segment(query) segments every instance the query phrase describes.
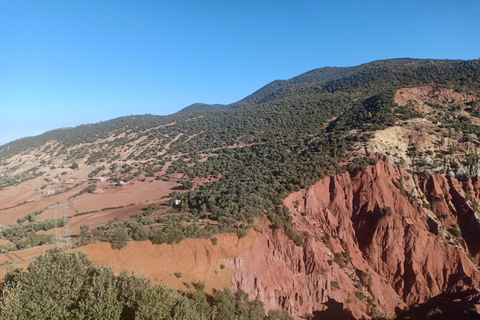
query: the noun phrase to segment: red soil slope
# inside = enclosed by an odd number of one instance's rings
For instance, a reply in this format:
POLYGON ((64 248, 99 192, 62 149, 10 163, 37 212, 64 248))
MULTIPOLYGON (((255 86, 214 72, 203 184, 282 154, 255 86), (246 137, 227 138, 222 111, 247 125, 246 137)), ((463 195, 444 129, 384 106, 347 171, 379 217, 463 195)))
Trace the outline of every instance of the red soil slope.
POLYGON ((386 157, 378 156, 378 162, 362 172, 352 172, 323 179, 308 189, 291 194, 284 202, 294 212, 293 225, 296 232, 303 236, 305 244, 299 248, 280 230, 273 228, 268 220, 261 218, 257 220, 256 231, 250 230, 247 237, 240 239, 234 234, 216 235, 219 243, 215 246, 207 239, 188 239, 174 245, 153 245, 148 242, 133 242, 120 250, 112 250, 107 243, 93 244, 79 248, 98 264, 112 266, 118 272, 127 269, 150 276, 154 284, 162 283, 178 289, 186 289, 184 282, 204 281, 208 292, 228 286, 235 290, 241 288, 253 298, 264 301, 267 310, 281 308, 288 310, 297 320, 309 313, 317 318, 328 317, 348 319, 384 315, 392 316, 397 309, 414 302, 423 302, 444 292, 480 288, 480 274, 475 264, 467 257, 467 253, 474 255, 478 252, 479 223, 472 208, 472 200, 465 199, 467 192, 472 198, 480 196, 480 183, 435 175, 411 178, 403 169, 393 167, 386 157), (433 211, 425 209, 419 202, 422 197, 436 204, 433 211), (464 239, 447 232, 456 225, 464 239), (183 276, 179 278, 173 274, 180 272, 183 276))
MULTIPOLYGON (((296 192, 285 199, 285 204, 297 213, 293 221, 294 229, 306 239, 304 247, 295 247, 281 231, 265 228, 265 238, 257 251, 250 251, 243 257, 234 259, 235 273, 233 287, 245 289, 252 297, 263 300, 268 308, 285 308, 298 317, 308 313, 315 315, 325 314, 358 318, 383 311, 392 316, 397 308, 403 308, 405 303, 422 302, 451 288, 473 286, 478 288, 480 284, 480 275, 476 267, 467 256, 464 249, 447 243, 434 227, 436 223, 412 197, 408 185, 408 175, 401 169, 393 167, 386 158, 380 157, 378 163, 363 172, 354 172, 323 179, 309 189, 296 192), (336 253, 345 253, 348 249, 352 261, 344 268, 333 262, 336 253), (404 194, 397 187, 401 175, 405 181, 404 194), (381 209, 387 206, 391 208, 391 215, 383 214, 381 209), (371 297, 371 303, 357 297, 371 297), (372 310, 373 301, 378 306, 377 310, 372 310), (299 204, 298 210, 293 206, 297 200, 299 204), (334 288, 338 282, 340 290, 334 288)), ((455 187, 455 179, 450 178, 452 187, 445 191, 446 204, 454 193, 462 192, 460 186, 455 187)), ((448 209, 453 220, 468 213, 448 209)), ((419 181, 426 191, 431 191, 432 186, 419 181)))

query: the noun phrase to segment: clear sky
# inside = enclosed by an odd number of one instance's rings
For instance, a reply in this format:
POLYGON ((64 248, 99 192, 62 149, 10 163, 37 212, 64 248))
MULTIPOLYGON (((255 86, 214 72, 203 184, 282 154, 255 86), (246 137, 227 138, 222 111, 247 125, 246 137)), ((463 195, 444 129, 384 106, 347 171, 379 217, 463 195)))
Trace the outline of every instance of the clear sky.
POLYGON ((395 58, 480 59, 480 0, 330 1, 239 0, 235 1, 85 0, 0 0, 0 145, 19 138, 39 134, 52 129, 102 121, 131 114, 171 114, 195 102, 228 104, 239 100, 273 80, 290 78, 315 68, 327 66, 352 66, 380 59, 395 58))

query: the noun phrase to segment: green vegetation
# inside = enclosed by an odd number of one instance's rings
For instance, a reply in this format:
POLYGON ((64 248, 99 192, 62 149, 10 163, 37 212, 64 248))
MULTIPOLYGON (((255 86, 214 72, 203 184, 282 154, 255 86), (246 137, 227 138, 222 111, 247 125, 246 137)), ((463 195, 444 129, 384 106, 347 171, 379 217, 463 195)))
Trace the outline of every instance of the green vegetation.
POLYGON ((109 207, 103 208, 99 211, 107 211, 117 209, 124 208, 124 206, 119 206, 115 207, 109 207))
POLYGON ((182 181, 182 184, 185 189, 191 190, 193 187, 194 186, 192 182, 190 181, 182 181))
POLYGON ((94 193, 96 189, 97 185, 94 184, 87 187, 86 187, 76 194, 75 194, 70 198, 74 198, 81 195, 85 193, 94 193))
POLYGON ((360 300, 364 300, 366 296, 365 296, 364 292, 360 291, 356 291, 355 294, 356 297, 360 300))
POLYGON ((381 214, 385 216, 391 216, 392 212, 392 211, 391 207, 387 206, 383 207, 381 210, 381 214))
POLYGON ((341 289, 339 283, 336 281, 331 281, 330 283, 332 288, 335 288, 339 290, 341 289))
POLYGON ((208 224, 202 228, 198 223, 198 217, 188 214, 165 216, 157 216, 154 221, 140 214, 137 214, 126 220, 119 222, 115 220, 103 226, 98 227, 91 232, 91 240, 111 242, 114 249, 120 249, 125 246, 130 239, 138 241, 150 240, 155 244, 160 244, 165 243, 169 244, 178 243, 187 238, 209 238, 215 233, 219 233, 221 229, 216 225, 208 224))
POLYGON ((43 210, 38 210, 40 211, 36 211, 25 216, 17 219, 17 223, 20 224, 21 224, 26 221, 32 222, 35 221, 35 217, 43 212, 43 210))
POLYGON ((335 253, 334 257, 334 261, 342 268, 346 267, 345 266, 345 259, 343 254, 341 253, 335 253))
POLYGON ((99 212, 99 210, 94 210, 90 211, 77 213, 73 216, 76 217, 89 214, 99 212))
MULTIPOLYGON (((36 233, 40 231, 47 231, 53 229, 55 226, 54 220, 46 219, 48 220, 36 220, 34 217, 43 211, 37 211, 18 219, 17 222, 13 223, 8 227, 1 230, 0 235, 9 241, 3 248, 4 251, 11 251, 24 249, 54 242, 54 235, 38 234, 36 233), (27 224, 22 224, 26 221, 30 222, 27 224)), ((59 218, 57 221, 58 226, 63 227, 66 223, 63 218, 59 218)))
POLYGON ((177 292, 163 286, 152 287, 149 279, 125 271, 116 277, 112 269, 94 266, 82 252, 66 253, 57 249, 49 251, 44 255, 37 258, 28 268, 26 272, 16 271, 7 275, 1 287, 2 294, 0 298, 0 317, 5 320, 16 319, 177 319, 229 319, 264 320, 293 319, 285 313, 276 310, 266 317, 263 305, 260 301, 250 301, 248 295, 240 290, 234 295, 227 289, 215 292, 212 298, 207 300, 202 283, 195 283, 196 291, 187 293, 177 292))
POLYGON ((89 178, 93 178, 94 177, 99 173, 104 170, 105 170, 105 166, 101 166, 99 167, 98 167, 90 172, 88 175, 89 178))
MULTIPOLYGON (((228 110, 184 112, 165 117, 148 115, 127 116, 104 122, 79 126, 75 128, 54 130, 35 137, 21 139, 0 147, 0 161, 7 160, 13 155, 18 154, 32 148, 39 148, 46 145, 48 141, 59 141, 54 152, 61 155, 67 147, 87 143, 94 143, 113 134, 118 135, 126 131, 159 139, 159 146, 166 143, 161 137, 166 134, 173 137, 181 133, 195 134, 205 131, 186 143, 186 152, 220 146, 255 140, 261 141, 267 139, 284 136, 287 132, 294 137, 299 137, 306 132, 315 132, 330 118, 352 108, 347 115, 340 117, 334 126, 338 129, 345 127, 339 123, 354 127, 363 126, 363 122, 346 120, 350 118, 365 121, 369 127, 381 127, 393 122, 394 116, 389 112, 392 107, 396 107, 390 97, 394 90, 404 87, 429 85, 433 82, 440 86, 477 94, 479 86, 479 60, 462 61, 397 59, 377 61, 350 68, 327 68, 317 69, 286 81, 275 81, 239 102, 228 106, 228 110), (161 127, 153 131, 145 130, 168 124, 177 120, 177 125, 161 127), (207 116, 186 122, 199 115, 207 116), (359 109, 355 109, 358 103, 359 109)), ((117 138, 111 141, 102 143, 103 152, 81 148, 76 151, 72 158, 81 157, 95 161, 117 155, 109 153, 112 147, 129 145, 130 137, 117 138)), ((189 138, 185 134, 172 146, 174 150, 189 138)), ((154 151, 148 150, 144 155, 154 151)))
MULTIPOLYGON (((202 110, 199 105, 170 116, 139 115, 123 117, 104 122, 48 132, 36 137, 21 139, 0 147, 0 163, 14 171, 15 165, 9 162, 12 156, 23 152, 44 151, 49 144, 48 153, 65 156, 72 169, 78 168, 77 158, 88 164, 107 162, 92 171, 90 177, 109 169, 115 179, 127 181, 141 176, 154 177, 169 163, 167 174, 182 173, 190 179, 220 177, 218 181, 204 184, 194 189, 192 181, 183 181, 182 186, 189 191, 171 197, 182 202, 176 209, 195 219, 214 220, 219 223, 202 227, 195 222, 187 226, 174 219, 162 217, 155 221, 156 226, 137 221, 126 224, 115 222, 92 231, 95 239, 115 242, 115 247, 121 248, 130 239, 149 239, 155 243, 176 243, 187 237, 209 237, 216 232, 234 232, 243 238, 256 217, 267 216, 275 227, 282 230, 300 247, 305 239, 293 231, 291 213, 283 204, 283 199, 290 193, 310 186, 326 176, 365 169, 376 161, 366 157, 350 159, 354 150, 373 136, 373 132, 420 115, 414 108, 414 100, 402 108, 393 101, 396 91, 401 88, 435 84, 439 86, 479 95, 480 61, 457 61, 398 59, 374 62, 351 68, 324 68, 311 71, 286 81, 275 81, 235 104, 215 107, 210 111, 202 110), (161 152, 168 143, 169 147, 167 154, 161 152), (346 167, 339 165, 350 160, 346 167)), ((467 133, 480 134, 479 128, 468 121, 468 117, 439 117, 438 121, 445 127, 467 133)), ((5 185, 11 185, 36 175, 34 170, 12 180, 9 176, 5 185)), ((457 112, 458 102, 447 105, 433 105, 434 109, 445 113, 451 109, 457 112)), ((95 185, 90 185, 72 197, 95 191, 95 185)), ((402 177, 397 185, 401 192, 406 193, 402 177)), ((477 103, 469 105, 472 114, 478 111, 477 103)), ((148 209, 144 214, 151 214, 156 209, 148 209)))
POLYGON ((38 171, 37 172, 38 168, 34 168, 19 174, 18 174, 11 176, 4 176, 0 177, 0 190, 10 186, 14 186, 28 180, 33 179, 44 174, 46 172, 38 171))
POLYGON ((377 160, 374 158, 362 157, 361 157, 353 159, 351 162, 348 163, 347 167, 347 171, 364 171, 368 166, 369 165, 373 165, 377 163, 377 160))

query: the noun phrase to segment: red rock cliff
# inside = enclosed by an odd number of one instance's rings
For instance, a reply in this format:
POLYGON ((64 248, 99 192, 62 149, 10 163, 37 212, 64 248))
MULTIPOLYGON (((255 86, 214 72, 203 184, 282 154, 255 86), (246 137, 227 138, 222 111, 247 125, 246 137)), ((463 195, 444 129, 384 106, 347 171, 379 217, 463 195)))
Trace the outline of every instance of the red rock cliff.
POLYGON ((420 303, 450 289, 458 287, 480 287, 480 273, 465 252, 478 253, 478 223, 470 202, 465 200, 465 193, 470 191, 472 199, 480 194, 478 185, 441 176, 411 177, 402 169, 393 167, 386 157, 379 156, 377 164, 369 166, 364 172, 352 172, 325 178, 308 189, 293 193, 284 202, 294 214, 293 224, 295 231, 304 237, 306 243, 301 247, 295 246, 282 231, 271 228, 266 220, 259 221, 256 243, 244 256, 232 259, 231 265, 236 271, 232 284, 234 288, 242 288, 253 298, 262 300, 268 309, 284 308, 299 318, 308 314, 315 316, 329 315, 339 319, 361 318, 376 315, 393 315, 395 310, 415 301, 420 303), (433 207, 433 212, 427 209, 427 199, 433 207))

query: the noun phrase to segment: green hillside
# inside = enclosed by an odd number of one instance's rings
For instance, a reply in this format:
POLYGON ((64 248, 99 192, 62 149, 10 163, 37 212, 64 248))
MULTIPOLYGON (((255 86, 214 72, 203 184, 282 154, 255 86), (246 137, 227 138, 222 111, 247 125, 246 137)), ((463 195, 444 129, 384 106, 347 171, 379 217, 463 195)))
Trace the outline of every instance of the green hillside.
MULTIPOLYGON (((219 232, 236 230, 240 221, 248 224, 255 217, 266 212, 268 217, 300 243, 290 229, 288 212, 279 206, 286 195, 295 190, 308 187, 325 176, 346 171, 339 164, 347 159, 347 151, 352 150, 355 142, 369 140, 369 131, 385 128, 398 121, 419 115, 410 107, 400 107, 393 102, 394 92, 399 88, 434 85, 479 95, 480 85, 480 61, 460 61, 398 59, 373 62, 350 68, 324 68, 311 71, 286 81, 275 81, 227 109, 220 110, 183 112, 167 116, 140 115, 123 117, 104 122, 67 129, 54 130, 38 136, 15 141, 0 148, 0 156, 3 166, 13 166, 9 159, 16 154, 34 152, 38 158, 45 152, 54 157, 64 156, 66 163, 81 160, 91 164, 103 161, 125 166, 120 160, 132 162, 128 166, 149 175, 171 161, 167 173, 185 173, 190 178, 223 177, 218 181, 204 185, 178 197, 183 200, 182 210, 201 216, 207 216, 219 222, 219 232), (167 146, 169 151, 163 155, 159 150, 167 146), (44 146, 49 140, 52 146, 44 146)), ((480 133, 480 128, 471 124, 463 124, 458 121, 447 124, 456 129, 480 133)))

